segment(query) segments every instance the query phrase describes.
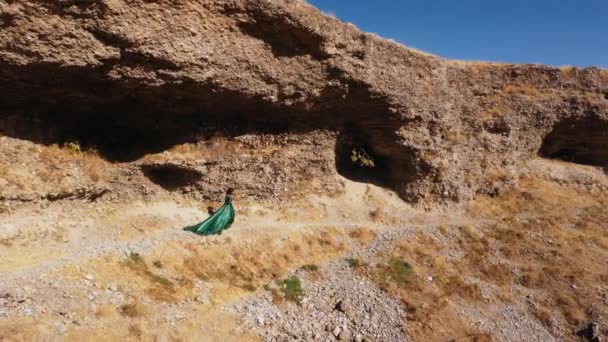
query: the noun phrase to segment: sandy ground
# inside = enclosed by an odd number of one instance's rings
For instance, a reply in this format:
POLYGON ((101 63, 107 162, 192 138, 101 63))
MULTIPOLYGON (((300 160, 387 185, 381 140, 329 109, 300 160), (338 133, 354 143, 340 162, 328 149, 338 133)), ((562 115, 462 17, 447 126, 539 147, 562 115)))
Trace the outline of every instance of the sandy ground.
MULTIPOLYGON (((480 201, 469 209, 418 210, 406 204, 391 192, 371 185, 345 181, 345 191, 333 197, 312 196, 293 202, 251 202, 236 198, 237 219, 233 227, 220 236, 200 237, 179 229, 207 217, 206 204, 169 196, 126 203, 65 200, 38 206, 25 206, 3 216, 0 261, 0 340, 13 341, 36 340, 200 340, 204 341, 279 340, 403 340, 426 341, 450 339, 465 340, 567 340, 573 338, 571 328, 546 326, 525 304, 529 295, 511 293, 507 301, 503 284, 478 272, 472 264, 458 264, 455 260, 467 260, 468 252, 477 242, 466 240, 468 235, 491 236, 491 227, 505 220, 495 210, 513 207, 512 199, 480 201), (396 287, 391 281, 378 280, 377 271, 395 257, 410 261, 415 268, 415 277, 396 287), (290 276, 296 276, 303 280, 305 305, 276 300, 277 282, 290 276), (457 269, 464 274, 459 280, 455 294, 441 294, 454 284, 442 280, 457 269), (314 265, 319 268, 317 276, 301 270, 302 265, 314 265), (349 300, 351 309, 335 309, 337 302, 349 300), (355 257, 362 266, 352 270, 346 261, 355 257), (445 257, 446 269, 435 269, 438 257, 445 257)), ((548 187, 526 190, 549 198, 575 196, 568 212, 560 211, 566 216, 601 203, 602 197, 589 190, 583 195, 558 185, 591 174, 582 168, 576 178, 560 164, 541 164, 549 171, 542 174, 548 187)), ((516 208, 516 217, 531 217, 524 209, 516 208)), ((596 292, 606 294, 605 284, 596 283, 596 292)), ((548 213, 522 203, 538 213, 539 219, 548 213)), ((600 207, 594 217, 601 219, 605 213, 600 207)), ((606 310, 599 309, 597 316, 603 318, 606 310)), ((597 244, 607 243, 600 236, 597 244)))

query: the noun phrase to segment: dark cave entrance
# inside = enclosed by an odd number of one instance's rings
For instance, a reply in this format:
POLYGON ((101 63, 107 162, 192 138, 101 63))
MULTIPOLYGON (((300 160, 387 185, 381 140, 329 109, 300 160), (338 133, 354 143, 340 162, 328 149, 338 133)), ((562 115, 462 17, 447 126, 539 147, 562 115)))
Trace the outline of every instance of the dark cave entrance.
POLYGON ((390 163, 389 157, 383 156, 372 144, 369 137, 361 131, 347 124, 337 137, 335 149, 335 159, 337 172, 344 177, 356 182, 369 183, 383 187, 391 187, 394 183, 391 176, 390 163))
POLYGON ((174 116, 168 118, 153 114, 138 116, 125 113, 121 115, 116 114, 108 115, 91 116, 87 119, 70 120, 66 119, 64 124, 53 123, 60 131, 58 138, 60 143, 71 141, 78 142, 83 150, 94 149, 105 159, 112 162, 128 162, 136 160, 144 155, 162 152, 177 144, 196 141, 196 134, 201 134, 198 121, 189 116, 174 116))
POLYGON ((608 166, 608 121, 592 116, 585 118, 568 119, 558 122, 544 139, 541 147, 539 151, 539 155, 546 158, 559 159, 570 162, 581 164, 597 166, 608 166))
POLYGON ((198 171, 178 165, 172 164, 152 164, 150 165, 143 165, 141 169, 144 175, 154 183, 169 191, 174 191, 192 185, 201 180, 203 175, 198 171))

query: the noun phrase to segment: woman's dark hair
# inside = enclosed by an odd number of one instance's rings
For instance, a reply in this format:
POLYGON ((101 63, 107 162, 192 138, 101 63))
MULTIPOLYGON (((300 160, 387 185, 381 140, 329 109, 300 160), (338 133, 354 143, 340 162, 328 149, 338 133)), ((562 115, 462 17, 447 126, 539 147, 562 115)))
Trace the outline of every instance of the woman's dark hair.
POLYGON ((234 188, 228 188, 227 192, 225 192, 229 195, 232 195, 234 191, 234 188))

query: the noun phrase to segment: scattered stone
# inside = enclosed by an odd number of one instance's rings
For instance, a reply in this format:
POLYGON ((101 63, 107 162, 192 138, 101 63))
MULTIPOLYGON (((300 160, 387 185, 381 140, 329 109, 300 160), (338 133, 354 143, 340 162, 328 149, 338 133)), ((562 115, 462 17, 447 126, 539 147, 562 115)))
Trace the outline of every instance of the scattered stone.
POLYGON ((337 310, 344 313, 343 301, 341 300, 339 300, 334 306, 334 310, 337 310))
POLYGON ((351 332, 347 329, 342 329, 338 336, 338 340, 343 341, 350 341, 352 340, 352 336, 351 332))
POLYGON ((335 327, 332 332, 335 337, 338 337, 340 334, 342 330, 340 327, 335 327))

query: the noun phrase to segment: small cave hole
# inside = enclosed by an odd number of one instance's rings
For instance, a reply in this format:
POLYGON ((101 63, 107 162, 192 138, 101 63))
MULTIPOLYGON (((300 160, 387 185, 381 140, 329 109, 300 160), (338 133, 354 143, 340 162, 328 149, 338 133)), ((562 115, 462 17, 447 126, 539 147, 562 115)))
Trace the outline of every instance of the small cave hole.
POLYGON ((151 165, 145 165, 141 167, 143 174, 151 181, 166 190, 171 191, 175 191, 194 184, 202 179, 202 174, 198 171, 185 167, 173 164, 155 164, 151 165))
POLYGON ((585 118, 569 119, 558 122, 544 139, 539 151, 539 155, 546 158, 559 159, 570 162, 581 164, 597 166, 608 166, 608 120, 603 120, 597 117, 592 116, 585 118))
POLYGON ((335 151, 336 155, 335 159, 337 172, 344 177, 356 182, 370 183, 382 187, 391 187, 392 184, 390 178, 389 162, 387 158, 379 154, 375 150, 362 136, 347 130, 341 132, 337 140, 335 151))

